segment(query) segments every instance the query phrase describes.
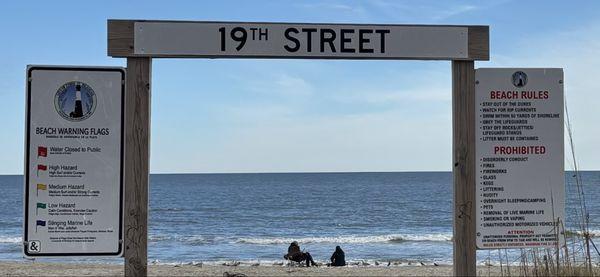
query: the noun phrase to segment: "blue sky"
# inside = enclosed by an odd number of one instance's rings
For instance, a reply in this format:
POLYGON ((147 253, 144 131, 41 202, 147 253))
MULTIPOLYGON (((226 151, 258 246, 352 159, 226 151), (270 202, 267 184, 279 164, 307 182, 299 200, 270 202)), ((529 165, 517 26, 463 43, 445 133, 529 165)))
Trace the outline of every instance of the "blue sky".
MULTIPOLYGON (((151 172, 275 172, 330 171, 422 171, 451 169, 451 108, 450 63, 443 61, 376 61, 155 59, 153 64, 151 172)), ((26 64, 91 65, 124 66, 125 60, 106 56, 106 19, 144 19, 350 23, 428 24, 459 24, 490 25, 491 61, 475 63, 477 67, 565 67, 565 92, 573 126, 577 159, 582 169, 600 169, 598 114, 600 84, 598 80, 600 64, 600 1, 540 1, 407 1, 372 0, 364 1, 98 1, 6 1, 0 9, 1 35, 0 52, 0 120, 3 127, 0 133, 0 174, 21 174, 23 170, 23 149, 25 85, 26 64)), ((565 168, 570 169, 570 157, 565 168)))

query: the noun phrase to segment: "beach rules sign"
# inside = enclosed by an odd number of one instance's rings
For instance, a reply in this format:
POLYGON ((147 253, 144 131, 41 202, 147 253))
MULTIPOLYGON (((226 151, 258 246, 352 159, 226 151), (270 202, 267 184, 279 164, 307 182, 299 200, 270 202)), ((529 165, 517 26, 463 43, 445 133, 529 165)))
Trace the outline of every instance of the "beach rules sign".
POLYGON ((116 67, 79 67, 29 66, 27 70, 25 167, 24 178, 24 255, 32 256, 120 256, 122 250, 123 141, 125 69, 116 67))
POLYGON ((476 136, 476 198, 477 222, 476 239, 478 249, 549 247, 556 247, 563 237, 561 233, 565 215, 564 156, 564 125, 563 70, 558 68, 481 68, 476 70, 475 78, 476 136))

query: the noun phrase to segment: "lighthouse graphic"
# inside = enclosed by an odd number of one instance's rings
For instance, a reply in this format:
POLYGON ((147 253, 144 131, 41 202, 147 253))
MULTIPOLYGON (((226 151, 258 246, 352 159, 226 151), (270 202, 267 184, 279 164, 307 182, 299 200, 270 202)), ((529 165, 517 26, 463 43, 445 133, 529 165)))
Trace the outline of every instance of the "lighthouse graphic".
POLYGON ((81 95, 81 84, 77 84, 76 87, 75 97, 75 101, 74 110, 70 113, 70 117, 73 118, 79 118, 83 116, 83 111, 81 95))
POLYGON ((522 71, 516 71, 512 76, 512 81, 514 86, 519 88, 525 86, 527 83, 528 79, 527 74, 522 71))
POLYGON ((54 98, 54 105, 56 110, 60 116, 69 121, 77 122, 78 121, 82 121, 90 117, 94 113, 96 105, 96 95, 93 89, 86 83, 79 81, 72 81, 62 85, 57 91, 54 98))

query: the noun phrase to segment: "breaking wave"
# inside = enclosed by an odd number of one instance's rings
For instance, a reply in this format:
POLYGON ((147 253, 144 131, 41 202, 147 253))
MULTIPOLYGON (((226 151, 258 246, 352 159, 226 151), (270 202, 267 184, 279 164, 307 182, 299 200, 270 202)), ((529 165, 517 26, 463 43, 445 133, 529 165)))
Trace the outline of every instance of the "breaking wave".
MULTIPOLYGON (((281 260, 255 260, 252 259, 248 260, 224 260, 202 261, 168 261, 154 260, 149 262, 152 264, 178 266, 186 265, 201 266, 205 265, 214 266, 250 267, 254 267, 258 266, 263 267, 277 267, 279 266, 288 267, 288 262, 281 260)), ((416 260, 418 259, 410 260, 411 259, 403 260, 388 260, 384 259, 380 260, 374 259, 359 259, 355 260, 347 260, 347 267, 388 267, 415 266, 452 265, 452 260, 438 260, 434 261, 430 260, 416 260)), ((325 264, 330 261, 320 260, 316 259, 317 263, 325 264)))
POLYGON ((20 237, 1 236, 0 236, 0 243, 13 244, 18 244, 22 242, 22 238, 20 237))
MULTIPOLYGON (((578 230, 574 231, 570 230, 566 230, 566 233, 567 237, 583 237, 583 232, 578 230)), ((600 230, 596 229, 589 229, 589 233, 591 237, 600 237, 600 230)))
POLYGON ((192 245, 201 245, 214 243, 226 240, 222 237, 207 236, 197 235, 184 236, 160 235, 149 235, 149 242, 172 241, 176 241, 181 242, 192 245))
POLYGON ((366 236, 353 236, 319 237, 296 238, 290 237, 277 237, 255 238, 240 238, 236 240, 236 243, 250 244, 288 244, 293 241, 296 241, 300 243, 328 243, 351 244, 385 243, 396 243, 414 241, 423 241, 444 242, 452 240, 452 234, 435 234, 419 235, 397 234, 388 234, 390 235, 366 236))

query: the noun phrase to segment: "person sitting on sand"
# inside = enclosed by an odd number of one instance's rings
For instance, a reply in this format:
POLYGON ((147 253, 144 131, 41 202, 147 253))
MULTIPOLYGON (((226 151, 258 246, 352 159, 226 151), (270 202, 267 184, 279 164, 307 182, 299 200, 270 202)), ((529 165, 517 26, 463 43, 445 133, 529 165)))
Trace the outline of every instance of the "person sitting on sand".
POLYGON ((288 252, 285 256, 284 254, 284 259, 299 262, 306 261, 306 266, 310 268, 310 263, 311 264, 316 267, 316 264, 313 259, 309 252, 303 252, 301 251, 297 241, 293 241, 288 248, 288 252))
POLYGON ((330 259, 331 261, 331 266, 344 266, 346 265, 345 258, 345 254, 343 250, 342 250, 340 246, 336 246, 336 248, 330 259))

